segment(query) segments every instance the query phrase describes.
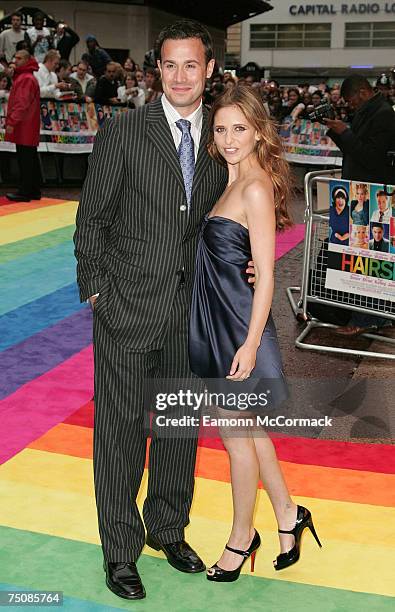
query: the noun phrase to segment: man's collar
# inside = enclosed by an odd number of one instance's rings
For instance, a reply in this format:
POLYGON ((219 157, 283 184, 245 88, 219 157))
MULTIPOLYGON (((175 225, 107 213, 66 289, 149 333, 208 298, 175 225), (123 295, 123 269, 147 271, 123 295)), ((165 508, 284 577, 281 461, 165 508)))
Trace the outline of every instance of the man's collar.
POLYGON ((203 115, 202 104, 202 100, 196 110, 187 117, 182 117, 178 111, 174 108, 164 94, 161 97, 162 106, 165 113, 166 117, 170 123, 174 123, 180 119, 185 119, 191 122, 197 128, 201 126, 202 119, 203 115))

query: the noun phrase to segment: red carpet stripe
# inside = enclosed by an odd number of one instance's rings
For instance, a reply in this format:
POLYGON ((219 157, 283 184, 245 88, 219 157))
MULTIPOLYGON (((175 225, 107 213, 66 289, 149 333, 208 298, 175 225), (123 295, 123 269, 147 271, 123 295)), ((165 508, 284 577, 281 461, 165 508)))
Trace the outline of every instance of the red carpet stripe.
MULTIPOLYGON (((280 460, 295 463, 358 470, 391 474, 395 473, 395 455, 393 446, 381 444, 364 444, 331 440, 326 440, 290 437, 281 437, 277 435, 272 436, 280 460)), ((94 407, 91 400, 67 418, 64 423, 86 427, 93 427, 93 419, 94 407)), ((225 451, 220 438, 212 438, 202 437, 199 441, 200 446, 225 451)))
MULTIPOLYGON (((369 471, 391 474, 395 473, 395 454, 393 445, 356 443, 331 440, 311 439, 299 437, 281 437, 277 435, 272 435, 279 459, 296 463, 369 471)), ((216 438, 203 438, 198 442, 202 446, 217 449, 223 449, 222 441, 216 438)))
POLYGON ((40 200, 35 200, 30 202, 22 203, 11 203, 8 199, 4 197, 0 197, 0 216, 3 216, 27 211, 65 203, 69 200, 56 199, 50 198, 43 198, 40 200))

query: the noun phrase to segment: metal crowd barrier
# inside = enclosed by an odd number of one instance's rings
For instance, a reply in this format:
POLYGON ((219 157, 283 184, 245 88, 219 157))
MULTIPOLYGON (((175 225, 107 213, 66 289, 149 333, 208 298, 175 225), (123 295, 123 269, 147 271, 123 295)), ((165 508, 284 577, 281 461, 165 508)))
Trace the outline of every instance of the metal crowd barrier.
MULTIPOLYGON (((329 207, 320 208, 320 198, 315 195, 315 187, 319 192, 319 185, 340 178, 341 169, 334 169, 325 171, 320 170, 307 173, 304 182, 305 201, 306 203, 304 220, 306 228, 305 235, 301 286, 292 286, 287 289, 287 295, 295 317, 300 321, 305 321, 305 327, 296 339, 295 346, 300 349, 377 358, 395 359, 395 354, 384 352, 377 352, 363 349, 345 348, 314 343, 306 341, 310 333, 315 329, 336 329, 338 325, 321 321, 308 313, 308 303, 330 305, 353 311, 374 315, 395 321, 395 302, 326 288, 325 286, 327 253, 324 245, 328 244, 329 228, 329 207)), ((395 339, 378 334, 369 332, 362 334, 362 337, 388 344, 395 347, 395 339)))

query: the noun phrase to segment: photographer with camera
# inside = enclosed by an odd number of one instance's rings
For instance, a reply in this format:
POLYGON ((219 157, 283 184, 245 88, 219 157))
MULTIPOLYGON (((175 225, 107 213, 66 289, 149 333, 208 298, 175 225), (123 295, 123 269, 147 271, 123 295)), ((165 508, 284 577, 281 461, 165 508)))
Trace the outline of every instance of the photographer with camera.
POLYGON ((384 99, 380 93, 375 93, 367 79, 360 75, 354 75, 345 79, 341 88, 341 95, 355 114, 350 127, 341 120, 323 117, 321 121, 329 127, 328 135, 343 153, 342 178, 365 182, 371 182, 387 184, 395 184, 395 167, 391 165, 387 153, 395 148, 395 113, 384 99))
MULTIPOLYGON (((336 144, 343 153, 342 178, 355 181, 379 183, 386 185, 395 185, 395 168, 391 163, 389 152, 395 148, 395 113, 380 93, 375 93, 367 79, 360 75, 354 75, 345 79, 341 88, 341 95, 355 114, 350 127, 342 121, 334 118, 322 117, 322 122, 330 128, 327 134, 336 144)), ((364 313, 353 312, 347 326, 337 328, 336 332, 342 336, 354 337, 366 332, 376 330, 389 325, 389 320, 364 313)))

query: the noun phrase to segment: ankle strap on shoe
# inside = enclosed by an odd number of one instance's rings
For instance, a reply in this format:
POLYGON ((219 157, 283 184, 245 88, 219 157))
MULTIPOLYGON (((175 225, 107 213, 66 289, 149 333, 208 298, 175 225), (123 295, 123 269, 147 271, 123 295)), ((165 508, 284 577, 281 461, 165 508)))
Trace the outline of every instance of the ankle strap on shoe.
POLYGON ((286 530, 278 529, 278 533, 289 534, 294 534, 294 529, 290 530, 286 530))
POLYGON ((249 551, 243 551, 236 549, 229 547, 231 546, 226 545, 225 548, 230 551, 234 553, 238 554, 244 557, 244 558, 248 558, 250 555, 249 551))

